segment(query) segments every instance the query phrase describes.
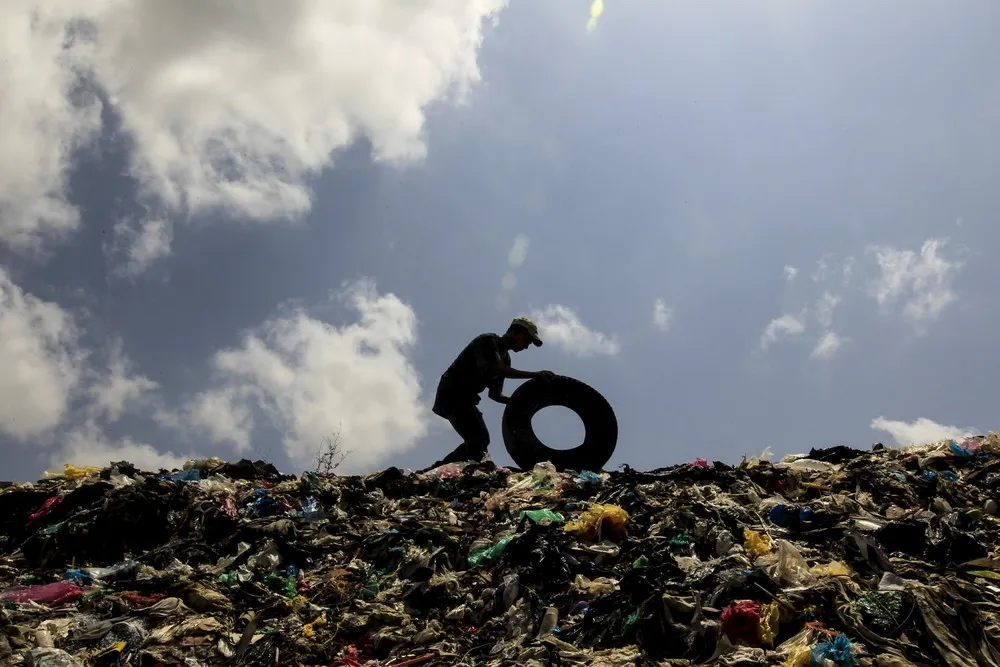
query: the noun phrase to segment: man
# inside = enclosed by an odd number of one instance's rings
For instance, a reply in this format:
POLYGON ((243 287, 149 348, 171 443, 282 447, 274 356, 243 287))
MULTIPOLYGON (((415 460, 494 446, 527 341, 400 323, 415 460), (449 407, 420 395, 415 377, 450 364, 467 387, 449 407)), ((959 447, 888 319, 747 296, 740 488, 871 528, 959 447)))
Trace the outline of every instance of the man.
POLYGON ((482 390, 489 389, 488 396, 497 403, 506 404, 510 398, 502 393, 504 379, 547 379, 554 376, 550 371, 533 372, 517 370, 511 367, 510 352, 520 352, 532 345, 539 346, 543 344, 536 325, 529 318, 519 317, 514 319, 505 334, 484 333, 472 340, 458 356, 441 377, 432 410, 436 414, 448 420, 463 441, 457 448, 430 468, 458 461, 481 461, 486 457, 490 436, 478 406, 482 390))

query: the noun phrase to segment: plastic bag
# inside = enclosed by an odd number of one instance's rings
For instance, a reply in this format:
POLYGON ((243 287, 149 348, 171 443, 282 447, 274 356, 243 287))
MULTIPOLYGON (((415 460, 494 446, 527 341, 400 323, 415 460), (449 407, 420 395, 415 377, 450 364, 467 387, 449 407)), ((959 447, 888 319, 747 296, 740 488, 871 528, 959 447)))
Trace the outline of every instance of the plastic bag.
POLYGON ((774 640, 779 631, 781 616, 781 606, 776 600, 770 603, 761 607, 758 631, 758 637, 761 644, 769 647, 773 646, 774 640))
POLYGON ((535 523, 549 522, 550 523, 563 523, 564 517, 560 514, 548 509, 537 509, 535 510, 526 510, 521 512, 519 519, 520 520, 526 517, 535 523))
POLYGON ((227 463, 219 457, 210 457, 212 458, 200 459, 190 459, 185 462, 183 466, 185 470, 196 468, 206 470, 210 470, 224 466, 227 463))
POLYGON ((768 535, 759 533, 749 529, 744 529, 744 548, 749 555, 753 557, 757 557, 765 555, 769 553, 773 550, 774 546, 772 539, 768 535))
POLYGON ((787 466, 792 470, 802 472, 831 472, 836 470, 837 466, 828 462, 806 458, 802 458, 792 462, 787 466))
POLYGON ((593 505, 577 519, 566 524, 565 531, 574 534, 579 538, 590 540, 595 539, 599 541, 608 536, 622 537, 626 536, 626 526, 630 516, 627 511, 616 505, 593 505))
POLYGON ((57 606, 77 601, 83 596, 81 588, 77 584, 66 581, 55 582, 55 583, 31 586, 26 588, 8 591, 0 594, 0 600, 21 603, 33 602, 53 606, 57 606))
POLYGON ((62 471, 57 468, 50 469, 43 472, 41 479, 45 480, 57 478, 64 478, 72 480, 80 479, 84 477, 100 475, 102 469, 88 466, 78 467, 71 464, 64 464, 62 471))
POLYGON ((440 466, 434 470, 434 476, 441 480, 451 479, 461 476, 465 465, 457 463, 450 463, 440 466))
POLYGON ((830 661, 839 667, 853 667, 859 664, 854 654, 852 644, 844 634, 839 634, 832 641, 824 642, 812 648, 811 653, 811 664, 820 667, 826 664, 825 661, 830 661))
POLYGON ((200 470, 196 468, 183 470, 170 474, 164 476, 164 479, 180 482, 191 482, 200 480, 200 470))
POLYGON ((851 576, 851 571, 845 564, 839 561, 832 561, 827 564, 818 564, 809 569, 814 576, 837 577, 847 577, 851 576))
POLYGON ((721 617, 722 629, 733 644, 742 642, 753 647, 759 642, 759 630, 762 607, 759 602, 752 600, 743 600, 730 603, 722 612, 721 617))
POLYGON ((810 667, 811 659, 811 648, 807 646, 805 647, 797 647, 793 649, 789 656, 779 667, 810 667))
POLYGON ((773 561, 770 574, 781 585, 787 587, 798 587, 811 585, 816 582, 816 577, 810 571, 808 565, 796 547, 786 540, 776 540, 777 552, 770 557, 773 561))
POLYGON ((30 515, 28 525, 30 526, 38 522, 52 511, 62 500, 62 496, 57 495, 47 499, 38 510, 30 515))
POLYGON ((531 473, 532 484, 532 488, 536 490, 547 490, 557 488, 560 481, 560 476, 556 468, 551 462, 545 461, 535 465, 531 473))
POLYGON ((709 463, 707 459, 702 457, 696 457, 690 465, 696 468, 704 469, 708 468, 709 463))
POLYGON ((514 538, 512 535, 503 538, 495 545, 475 552, 470 554, 468 558, 469 565, 475 567, 482 565, 490 565, 505 551, 507 547, 514 538))

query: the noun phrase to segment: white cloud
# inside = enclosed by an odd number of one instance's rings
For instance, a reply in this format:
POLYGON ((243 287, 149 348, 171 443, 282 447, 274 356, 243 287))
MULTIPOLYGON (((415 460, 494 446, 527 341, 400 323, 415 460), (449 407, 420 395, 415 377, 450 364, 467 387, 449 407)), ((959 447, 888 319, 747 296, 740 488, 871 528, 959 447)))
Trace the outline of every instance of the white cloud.
POLYGON ((654 303, 653 312, 653 324, 662 331, 668 331, 673 322, 673 313, 672 309, 668 307, 662 299, 656 299, 654 303))
MULTIPOLYGON (((39 0, 10 0, 0 5, 0 74, 5 98, 18 103, 0 105, 0 239, 21 245, 76 226, 79 214, 64 198, 72 148, 92 138, 99 128, 100 103, 80 93, 79 77, 103 91, 131 148, 130 169, 144 198, 181 218, 219 211, 239 220, 291 220, 302 216, 311 206, 310 180, 330 163, 335 152, 362 137, 370 139, 376 159, 400 163, 423 158, 425 107, 456 92, 455 100, 481 77, 476 59, 485 23, 503 8, 507 0, 439 0, 431 4, 402 0, 308 0, 225 2, 126 0, 43 2, 39 0)), ((164 226, 140 233, 134 268, 164 253, 164 226)))
POLYGON ((883 416, 873 420, 870 425, 872 429, 888 432, 898 445, 922 444, 935 442, 946 439, 962 438, 977 435, 976 429, 964 428, 940 424, 926 418, 919 418, 912 422, 887 420, 883 416))
POLYGON ((831 331, 827 331, 819 340, 813 349, 810 356, 815 359, 821 359, 826 360, 831 359, 848 340, 831 331))
POLYGON ((172 428, 188 436, 207 436, 212 442, 233 444, 237 451, 244 451, 250 448, 250 443, 254 422, 249 400, 252 396, 248 391, 239 391, 237 387, 224 387, 204 391, 191 398, 178 410, 159 410, 153 417, 162 426, 172 428))
POLYGON ((549 305, 544 308, 533 311, 531 316, 539 328, 539 333, 544 342, 560 347, 571 354, 583 357, 598 355, 615 355, 620 352, 621 346, 615 334, 610 335, 592 330, 583 324, 573 309, 560 305, 549 305))
POLYGON ((408 355, 417 338, 417 319, 412 309, 393 294, 378 294, 373 283, 363 281, 345 289, 341 295, 359 314, 358 322, 337 327, 313 318, 301 309, 271 320, 246 335, 240 346, 219 351, 212 362, 222 382, 214 391, 195 400, 194 415, 203 417, 203 427, 215 422, 217 439, 230 441, 250 427, 249 403, 258 405, 284 434, 284 444, 291 462, 302 467, 312 464, 323 439, 338 431, 345 448, 351 451, 344 467, 356 469, 370 467, 412 446, 427 431, 427 411, 421 400, 420 379, 408 355))
POLYGON ((25 292, 11 280, 5 270, 0 268, 0 376, 0 431, 18 439, 25 439, 43 434, 57 426, 62 420, 68 408, 71 394, 80 382, 86 357, 78 346, 79 332, 72 317, 57 304, 45 301, 25 292))
POLYGON ((902 250, 884 246, 873 248, 880 271, 879 278, 870 285, 870 294, 882 307, 900 301, 904 302, 904 313, 919 333, 924 333, 928 324, 936 320, 947 306, 958 299, 952 287, 953 278, 961 267, 960 261, 945 259, 940 253, 948 241, 944 239, 929 239, 922 244, 919 254, 910 250, 902 250))
POLYGON ((790 282, 794 281, 798 274, 798 268, 788 265, 784 266, 784 274, 786 281, 790 282))
POLYGON ((100 128, 100 103, 92 96, 85 95, 77 88, 78 74, 87 53, 86 46, 67 36, 67 27, 74 14, 72 2, 41 2, 37 0, 4 0, 0 5, 0 89, 3 99, 0 105, 0 240, 18 250, 37 249, 46 237, 61 237, 79 225, 79 212, 66 200, 67 172, 76 149, 93 138, 100 128))
POLYGON ((113 253, 124 255, 124 261, 116 267, 116 274, 128 277, 137 277, 158 261, 170 254, 173 237, 173 226, 169 221, 161 218, 152 218, 137 223, 121 220, 114 226, 115 241, 113 253))
POLYGON ((815 307, 815 317, 822 328, 828 329, 832 326, 834 310, 841 301, 840 296, 835 296, 827 292, 820 297, 815 307))
POLYGON ((765 328, 762 334, 760 344, 762 350, 766 351, 771 344, 781 339, 786 339, 798 336, 804 333, 806 327, 801 316, 797 316, 790 314, 786 314, 778 318, 773 319, 765 328))
POLYGON ((132 363, 123 352, 120 341, 115 341, 111 350, 106 374, 87 388, 87 392, 92 401, 89 407, 89 412, 92 417, 104 417, 111 422, 119 420, 128 406, 136 404, 151 392, 158 388, 158 384, 144 375, 131 373, 132 363))
POLYGON ((161 453, 148 444, 137 442, 127 437, 117 442, 111 441, 97 424, 93 420, 89 420, 65 434, 60 440, 63 445, 49 456, 50 463, 55 465, 70 463, 79 466, 92 466, 103 467, 114 461, 128 461, 140 469, 151 470, 181 468, 186 460, 194 456, 183 456, 170 452, 161 453))

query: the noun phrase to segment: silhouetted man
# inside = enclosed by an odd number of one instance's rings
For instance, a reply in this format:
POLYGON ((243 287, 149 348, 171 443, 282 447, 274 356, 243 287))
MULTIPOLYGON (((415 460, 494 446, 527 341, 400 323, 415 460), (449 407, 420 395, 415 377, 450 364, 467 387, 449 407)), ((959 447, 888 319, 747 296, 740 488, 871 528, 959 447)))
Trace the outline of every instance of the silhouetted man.
POLYGON ((431 468, 452 462, 471 461, 481 462, 486 456, 490 439, 490 435, 478 406, 482 390, 489 389, 488 398, 505 405, 509 399, 502 391, 505 379, 548 379, 554 375, 549 371, 528 372, 511 368, 510 352, 520 352, 532 345, 539 346, 543 344, 536 325, 529 318, 519 317, 514 319, 505 334, 484 333, 478 336, 467 345, 441 377, 432 410, 436 414, 448 420, 463 441, 457 448, 431 468))

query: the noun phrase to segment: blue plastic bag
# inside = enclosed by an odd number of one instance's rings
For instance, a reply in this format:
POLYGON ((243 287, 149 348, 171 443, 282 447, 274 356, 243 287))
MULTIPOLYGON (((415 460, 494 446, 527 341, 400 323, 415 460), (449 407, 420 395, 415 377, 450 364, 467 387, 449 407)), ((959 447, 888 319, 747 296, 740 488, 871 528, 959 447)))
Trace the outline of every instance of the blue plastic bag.
POLYGON ((821 643, 812 648, 810 659, 810 667, 822 667, 825 659, 833 662, 839 667, 855 667, 859 664, 854 654, 852 644, 845 634, 839 634, 831 641, 821 643))

